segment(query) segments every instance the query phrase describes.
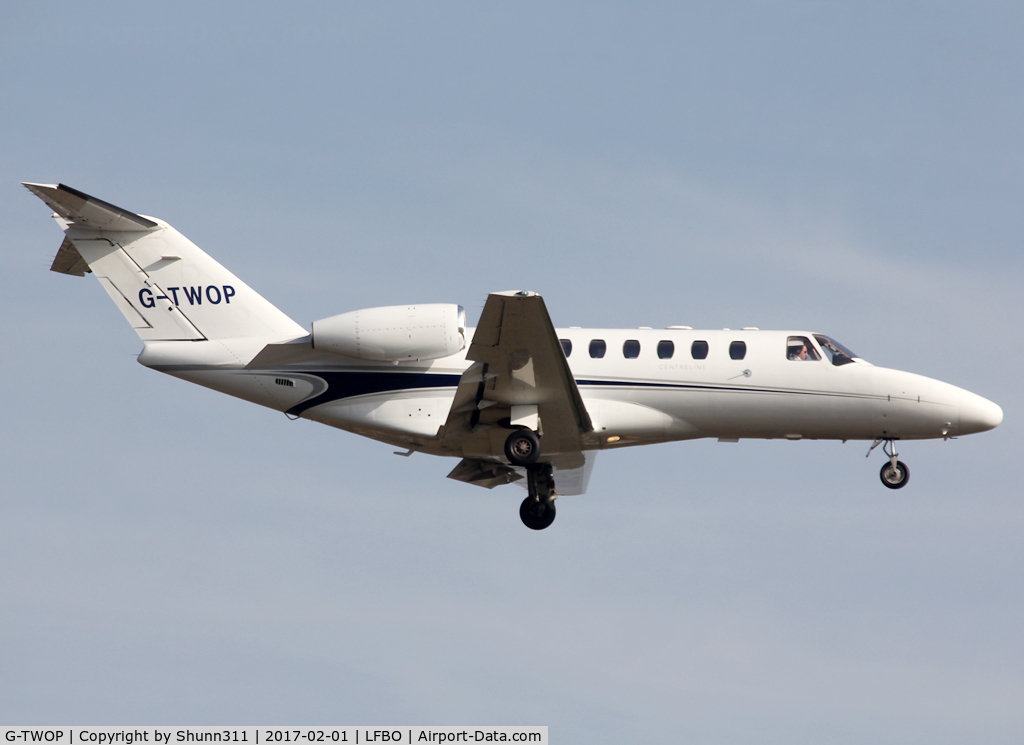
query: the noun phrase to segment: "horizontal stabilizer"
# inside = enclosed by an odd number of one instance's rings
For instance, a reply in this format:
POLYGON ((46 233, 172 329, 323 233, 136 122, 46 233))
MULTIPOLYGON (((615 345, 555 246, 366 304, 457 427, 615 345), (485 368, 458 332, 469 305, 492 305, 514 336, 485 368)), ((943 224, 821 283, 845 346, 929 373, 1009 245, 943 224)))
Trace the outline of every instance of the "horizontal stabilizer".
POLYGON ((23 182, 24 186, 41 199, 55 212, 74 226, 87 229, 129 232, 150 230, 157 227, 157 223, 144 217, 128 211, 62 184, 52 185, 23 182))
POLYGON ((91 270, 75 246, 69 238, 65 238, 58 251, 51 266, 51 271, 77 276, 83 276, 87 273, 91 273, 91 270))

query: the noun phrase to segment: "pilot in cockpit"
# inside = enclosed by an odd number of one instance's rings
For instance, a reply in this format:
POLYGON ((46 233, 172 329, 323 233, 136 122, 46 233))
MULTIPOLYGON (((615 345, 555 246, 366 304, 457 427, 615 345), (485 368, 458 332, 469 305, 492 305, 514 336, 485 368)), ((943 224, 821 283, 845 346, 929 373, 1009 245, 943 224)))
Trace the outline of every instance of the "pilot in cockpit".
POLYGON ((800 361, 812 361, 820 359, 817 352, 809 346, 810 342, 804 337, 789 337, 787 347, 787 356, 789 360, 800 361))

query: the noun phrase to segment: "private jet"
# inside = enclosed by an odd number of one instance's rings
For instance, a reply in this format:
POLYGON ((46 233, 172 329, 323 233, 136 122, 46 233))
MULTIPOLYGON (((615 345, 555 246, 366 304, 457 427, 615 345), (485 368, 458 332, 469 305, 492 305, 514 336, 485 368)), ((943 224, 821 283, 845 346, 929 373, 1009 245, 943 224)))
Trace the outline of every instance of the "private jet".
POLYGON ((287 417, 313 420, 401 448, 400 456, 421 453, 460 459, 448 477, 487 488, 517 482, 529 492, 519 507, 525 526, 538 531, 553 524, 556 496, 584 494, 597 451, 696 438, 866 441, 886 455, 879 475, 885 488, 900 489, 908 484, 910 469, 897 457, 897 441, 951 438, 994 429, 1004 417, 999 405, 964 389, 917 374, 874 366, 828 335, 807 330, 696 330, 686 326, 632 329, 554 328, 541 295, 525 290, 489 293, 476 328, 467 328, 465 310, 456 304, 418 304, 354 310, 313 322, 308 332, 164 221, 128 211, 61 184, 23 184, 48 205, 65 236, 50 269, 75 277, 92 273, 145 344, 137 360, 144 366, 284 413, 287 417))

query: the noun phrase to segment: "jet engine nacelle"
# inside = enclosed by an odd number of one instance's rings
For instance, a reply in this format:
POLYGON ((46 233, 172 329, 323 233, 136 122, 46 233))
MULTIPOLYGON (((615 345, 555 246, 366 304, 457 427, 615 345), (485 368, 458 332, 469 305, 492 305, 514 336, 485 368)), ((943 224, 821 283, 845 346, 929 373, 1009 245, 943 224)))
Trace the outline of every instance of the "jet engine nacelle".
POLYGON ((450 304, 427 304, 421 305, 391 306, 358 310, 315 321, 312 326, 312 343, 314 348, 367 360, 399 362, 436 359, 455 354, 465 348, 465 311, 461 306, 450 304))

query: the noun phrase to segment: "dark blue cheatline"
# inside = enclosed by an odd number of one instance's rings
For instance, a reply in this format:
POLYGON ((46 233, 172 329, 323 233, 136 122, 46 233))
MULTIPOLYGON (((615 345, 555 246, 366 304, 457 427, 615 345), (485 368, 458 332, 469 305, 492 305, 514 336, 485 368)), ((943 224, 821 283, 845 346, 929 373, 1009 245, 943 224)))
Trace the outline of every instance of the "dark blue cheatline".
MULTIPOLYGON (((330 402, 364 395, 405 390, 457 387, 461 376, 453 374, 398 372, 320 372, 291 370, 281 371, 281 375, 300 373, 316 376, 324 380, 328 387, 323 393, 303 401, 289 409, 286 413, 292 416, 297 416, 311 408, 330 402)), ((780 394, 866 398, 874 397, 855 394, 713 385, 668 383, 645 381, 577 379, 577 386, 622 386, 692 390, 775 393, 780 394)))
POLYGON ((324 379, 328 387, 323 393, 303 401, 289 409, 286 413, 296 417, 310 408, 334 401, 363 395, 413 389, 457 387, 461 376, 452 374, 397 372, 312 372, 300 371, 324 379))

